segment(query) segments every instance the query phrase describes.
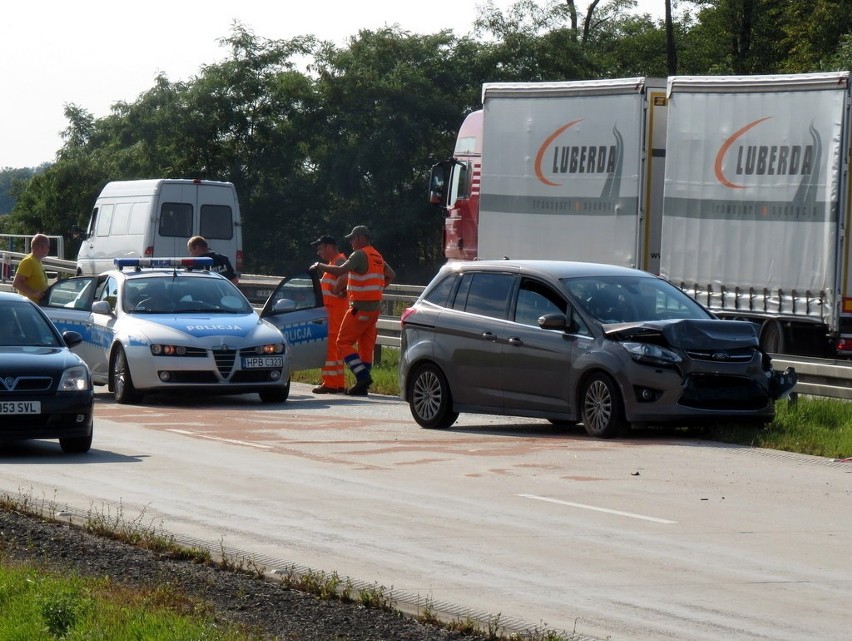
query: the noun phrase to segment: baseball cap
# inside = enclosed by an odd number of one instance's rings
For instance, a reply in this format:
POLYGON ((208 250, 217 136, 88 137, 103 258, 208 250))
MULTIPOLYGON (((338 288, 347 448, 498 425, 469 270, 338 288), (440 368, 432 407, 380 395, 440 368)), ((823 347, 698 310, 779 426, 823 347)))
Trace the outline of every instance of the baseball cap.
POLYGON ((329 235, 322 235, 321 237, 311 243, 311 246, 315 248, 321 244, 325 244, 336 245, 336 239, 329 235))
POLYGON ((366 237, 371 238, 370 230, 366 226, 362 225, 356 225, 352 230, 345 238, 348 240, 355 236, 361 235, 366 237))

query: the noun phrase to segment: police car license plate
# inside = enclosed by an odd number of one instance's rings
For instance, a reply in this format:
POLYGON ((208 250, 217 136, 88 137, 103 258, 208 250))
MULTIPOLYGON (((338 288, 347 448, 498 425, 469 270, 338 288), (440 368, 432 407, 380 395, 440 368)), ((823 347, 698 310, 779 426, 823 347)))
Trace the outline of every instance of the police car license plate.
POLYGON ((0 403, 0 414, 41 414, 41 405, 40 401, 5 401, 0 403))
POLYGON ((242 360, 242 365, 243 369, 266 368, 279 368, 283 367, 283 357, 279 356, 267 356, 263 357, 244 357, 242 360))

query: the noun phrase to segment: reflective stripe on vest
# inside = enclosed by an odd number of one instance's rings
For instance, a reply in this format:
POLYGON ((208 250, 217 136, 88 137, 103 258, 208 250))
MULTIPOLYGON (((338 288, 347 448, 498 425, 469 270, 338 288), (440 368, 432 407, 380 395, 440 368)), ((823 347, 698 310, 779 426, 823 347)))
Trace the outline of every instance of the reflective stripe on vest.
POLYGON ((348 278, 347 292, 350 301, 381 301, 385 284, 384 261, 381 255, 371 245, 360 249, 366 254, 368 261, 368 271, 362 275, 350 271, 348 278))

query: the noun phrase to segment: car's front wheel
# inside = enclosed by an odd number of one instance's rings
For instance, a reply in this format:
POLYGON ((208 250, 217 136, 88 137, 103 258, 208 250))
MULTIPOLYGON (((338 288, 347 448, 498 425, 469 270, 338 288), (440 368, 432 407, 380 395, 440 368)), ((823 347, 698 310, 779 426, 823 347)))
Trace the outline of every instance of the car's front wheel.
POLYGON ((92 434, 84 437, 76 437, 60 438, 59 441, 60 446, 63 452, 69 454, 85 453, 90 450, 92 442, 92 434))
POLYGON ((458 412, 453 411, 451 394, 445 377, 437 366, 430 364, 426 364, 418 368, 413 374, 410 385, 409 402, 411 413, 417 423, 426 428, 446 428, 452 425, 458 417, 458 412))
POLYGON ((122 347, 118 346, 114 354, 112 364, 113 392, 114 400, 120 404, 126 404, 135 402, 139 400, 140 396, 133 383, 129 366, 125 352, 122 347))
POLYGON ((290 384, 290 380, 288 379, 286 386, 275 390, 264 390, 259 392, 259 397, 263 403, 283 403, 287 401, 289 394, 291 385, 290 384))
POLYGON ((591 376, 583 385, 580 397, 582 422, 587 433, 591 436, 601 438, 609 438, 614 437, 624 432, 626 428, 623 403, 619 389, 615 381, 607 374, 600 372, 591 376))

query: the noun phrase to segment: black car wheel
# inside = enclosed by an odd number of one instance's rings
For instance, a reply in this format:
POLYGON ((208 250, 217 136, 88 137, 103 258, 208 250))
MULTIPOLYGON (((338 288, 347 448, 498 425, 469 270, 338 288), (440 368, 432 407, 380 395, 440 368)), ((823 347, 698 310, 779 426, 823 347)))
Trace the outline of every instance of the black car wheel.
POLYGON ((284 388, 274 390, 274 391, 269 390, 259 391, 259 397, 263 403, 282 403, 286 402, 289 396, 290 388, 290 382, 289 378, 286 385, 284 388))
POLYGON ((117 347, 113 357, 112 365, 113 383, 113 395, 116 402, 120 404, 125 404, 132 403, 139 400, 139 394, 137 393, 133 383, 126 355, 122 347, 117 347))
POLYGON ((430 363, 418 368, 413 374, 410 385, 409 402, 411 413, 417 423, 426 428, 446 428, 452 425, 458 417, 458 412, 452 411, 452 399, 446 379, 440 369, 430 363))
POLYGON ((92 434, 84 437, 62 438, 59 439, 60 446, 63 452, 68 454, 85 453, 90 450, 92 442, 92 434))
POLYGON ((587 433, 591 436, 602 438, 611 438, 624 432, 626 428, 623 403, 620 392, 616 383, 611 377, 603 373, 596 373, 589 378, 583 387, 580 398, 582 422, 587 433))

